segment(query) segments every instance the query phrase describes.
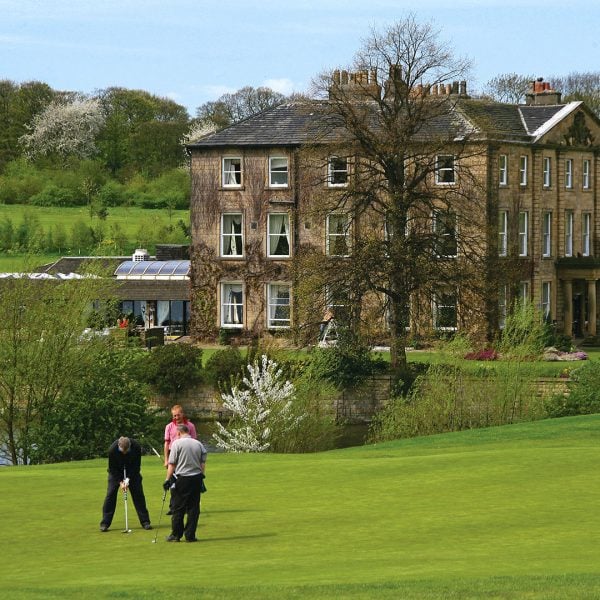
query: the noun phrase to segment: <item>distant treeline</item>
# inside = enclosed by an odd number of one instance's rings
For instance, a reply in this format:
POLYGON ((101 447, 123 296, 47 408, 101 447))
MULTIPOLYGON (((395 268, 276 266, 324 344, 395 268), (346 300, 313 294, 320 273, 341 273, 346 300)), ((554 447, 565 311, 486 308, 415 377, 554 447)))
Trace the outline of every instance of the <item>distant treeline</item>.
POLYGON ((144 91, 112 87, 88 96, 75 92, 55 91, 43 82, 19 83, 3 80, 0 84, 0 203, 27 204, 42 206, 66 206, 89 205, 100 211, 112 206, 135 205, 154 208, 179 209, 189 207, 190 187, 182 141, 193 123, 184 107, 169 99, 157 97, 144 91))

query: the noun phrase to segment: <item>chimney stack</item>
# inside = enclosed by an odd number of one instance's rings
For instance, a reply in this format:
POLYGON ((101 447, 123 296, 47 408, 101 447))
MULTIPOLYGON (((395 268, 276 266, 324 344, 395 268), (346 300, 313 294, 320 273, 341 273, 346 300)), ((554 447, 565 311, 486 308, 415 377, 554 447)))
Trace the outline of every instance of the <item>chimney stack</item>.
POLYGON ((377 81, 376 72, 375 68, 369 71, 365 69, 356 72, 352 72, 335 70, 332 75, 331 82, 329 89, 329 95, 330 99, 335 98, 339 91, 349 96, 355 96, 358 98, 370 98, 380 95, 381 89, 377 81))
POLYGON ((541 77, 536 80, 529 83, 529 90, 526 94, 526 105, 556 105, 561 103, 561 93, 552 89, 549 82, 544 82, 541 77))

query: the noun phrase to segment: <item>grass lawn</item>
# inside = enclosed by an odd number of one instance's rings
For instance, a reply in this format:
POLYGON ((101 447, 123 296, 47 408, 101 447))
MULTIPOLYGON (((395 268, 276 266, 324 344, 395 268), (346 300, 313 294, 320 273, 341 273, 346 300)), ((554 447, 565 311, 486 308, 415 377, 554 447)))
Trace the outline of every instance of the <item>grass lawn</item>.
MULTIPOLYGON (((600 484, 598 480, 600 414, 442 435, 309 455, 210 455, 198 544, 168 544, 163 541, 168 532, 168 518, 162 521, 157 544, 152 544, 155 532, 140 529, 130 503, 134 533, 123 535, 123 506, 119 502, 112 529, 105 534, 97 531, 106 481, 105 460, 0 469, 2 530, 7 552, 0 575, 0 587, 5 598, 173 598, 242 599, 343 598, 361 599, 516 598, 551 599, 596 598, 600 597, 600 510, 600 484)), ((154 525, 158 522, 164 470, 159 459, 150 455, 142 461, 146 495, 154 525)))
MULTIPOLYGON (((24 212, 34 215, 45 230, 61 222, 68 233, 75 222, 80 220, 89 225, 94 226, 100 222, 97 218, 90 219, 88 206, 72 207, 40 207, 24 205, 10 205, 0 204, 0 220, 10 219, 15 228, 21 223, 24 212)), ((170 222, 167 209, 143 209, 139 207, 108 207, 108 215, 104 223, 108 232, 112 223, 118 223, 126 236, 133 237, 137 232, 141 224, 159 222, 166 224, 170 222)), ((180 218, 189 224, 189 210, 173 210, 171 218, 171 222, 175 225, 180 218)))

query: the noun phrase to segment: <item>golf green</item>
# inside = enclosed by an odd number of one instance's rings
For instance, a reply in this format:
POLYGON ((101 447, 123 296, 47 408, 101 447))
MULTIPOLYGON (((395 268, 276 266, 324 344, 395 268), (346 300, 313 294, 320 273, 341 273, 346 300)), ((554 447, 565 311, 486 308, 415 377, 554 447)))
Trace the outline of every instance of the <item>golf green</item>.
MULTIPOLYGON (((421 438, 309 455, 210 454, 197 544, 169 544, 163 540, 169 532, 169 519, 164 516, 154 545, 155 531, 143 531, 129 502, 130 534, 124 533, 123 501, 119 499, 113 525, 106 534, 98 531, 106 480, 105 460, 30 467, 0 468, 0 506, 6 554, 0 574, 0 588, 6 598, 542 598, 596 598, 600 596, 600 521, 598 481, 600 414, 421 438)), ((144 487, 154 527, 158 525, 164 470, 159 459, 150 454, 143 459, 144 487)))

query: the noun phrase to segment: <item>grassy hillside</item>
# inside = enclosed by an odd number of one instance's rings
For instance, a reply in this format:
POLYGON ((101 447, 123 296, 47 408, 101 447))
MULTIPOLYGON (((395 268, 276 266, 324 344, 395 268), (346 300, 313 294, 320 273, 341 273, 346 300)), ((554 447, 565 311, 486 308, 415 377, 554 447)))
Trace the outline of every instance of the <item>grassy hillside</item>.
MULTIPOLYGON (((155 532, 141 530, 134 515, 134 533, 124 535, 122 501, 119 505, 111 531, 102 534, 98 530, 106 477, 104 460, 35 467, 0 468, 2 530, 8 551, 0 577, 0 589, 10 598, 278 598, 596 598, 600 595, 599 492, 597 473, 600 415, 595 415, 444 435, 311 455, 210 455, 198 544, 165 544, 169 518, 163 519, 157 544, 152 544, 155 532)), ((159 459, 151 455, 143 461, 144 482, 151 516, 157 525, 164 471, 159 459)))
MULTIPOLYGON (((42 207, 0 204, 0 223, 10 219, 15 231, 19 228, 26 214, 32 216, 39 224, 45 233, 56 230, 57 225, 61 225, 67 237, 67 248, 59 254, 40 254, 35 264, 43 264, 55 260, 58 256, 70 254, 77 255, 104 254, 109 255, 130 253, 137 247, 144 247, 153 252, 156 243, 185 243, 189 242, 177 224, 180 220, 189 225, 189 210, 173 210, 170 215, 166 209, 144 209, 137 207, 109 207, 107 219, 100 221, 97 217, 91 218, 87 207, 42 207), (71 233, 76 222, 82 222, 93 229, 102 228, 104 242, 93 251, 85 250, 81 252, 71 247, 71 233), (165 229, 171 225, 174 230, 165 237, 165 229), (123 240, 124 244, 116 244, 114 238, 117 236, 123 240)), ((10 252, 0 252, 0 272, 26 269, 27 255, 10 252)))

